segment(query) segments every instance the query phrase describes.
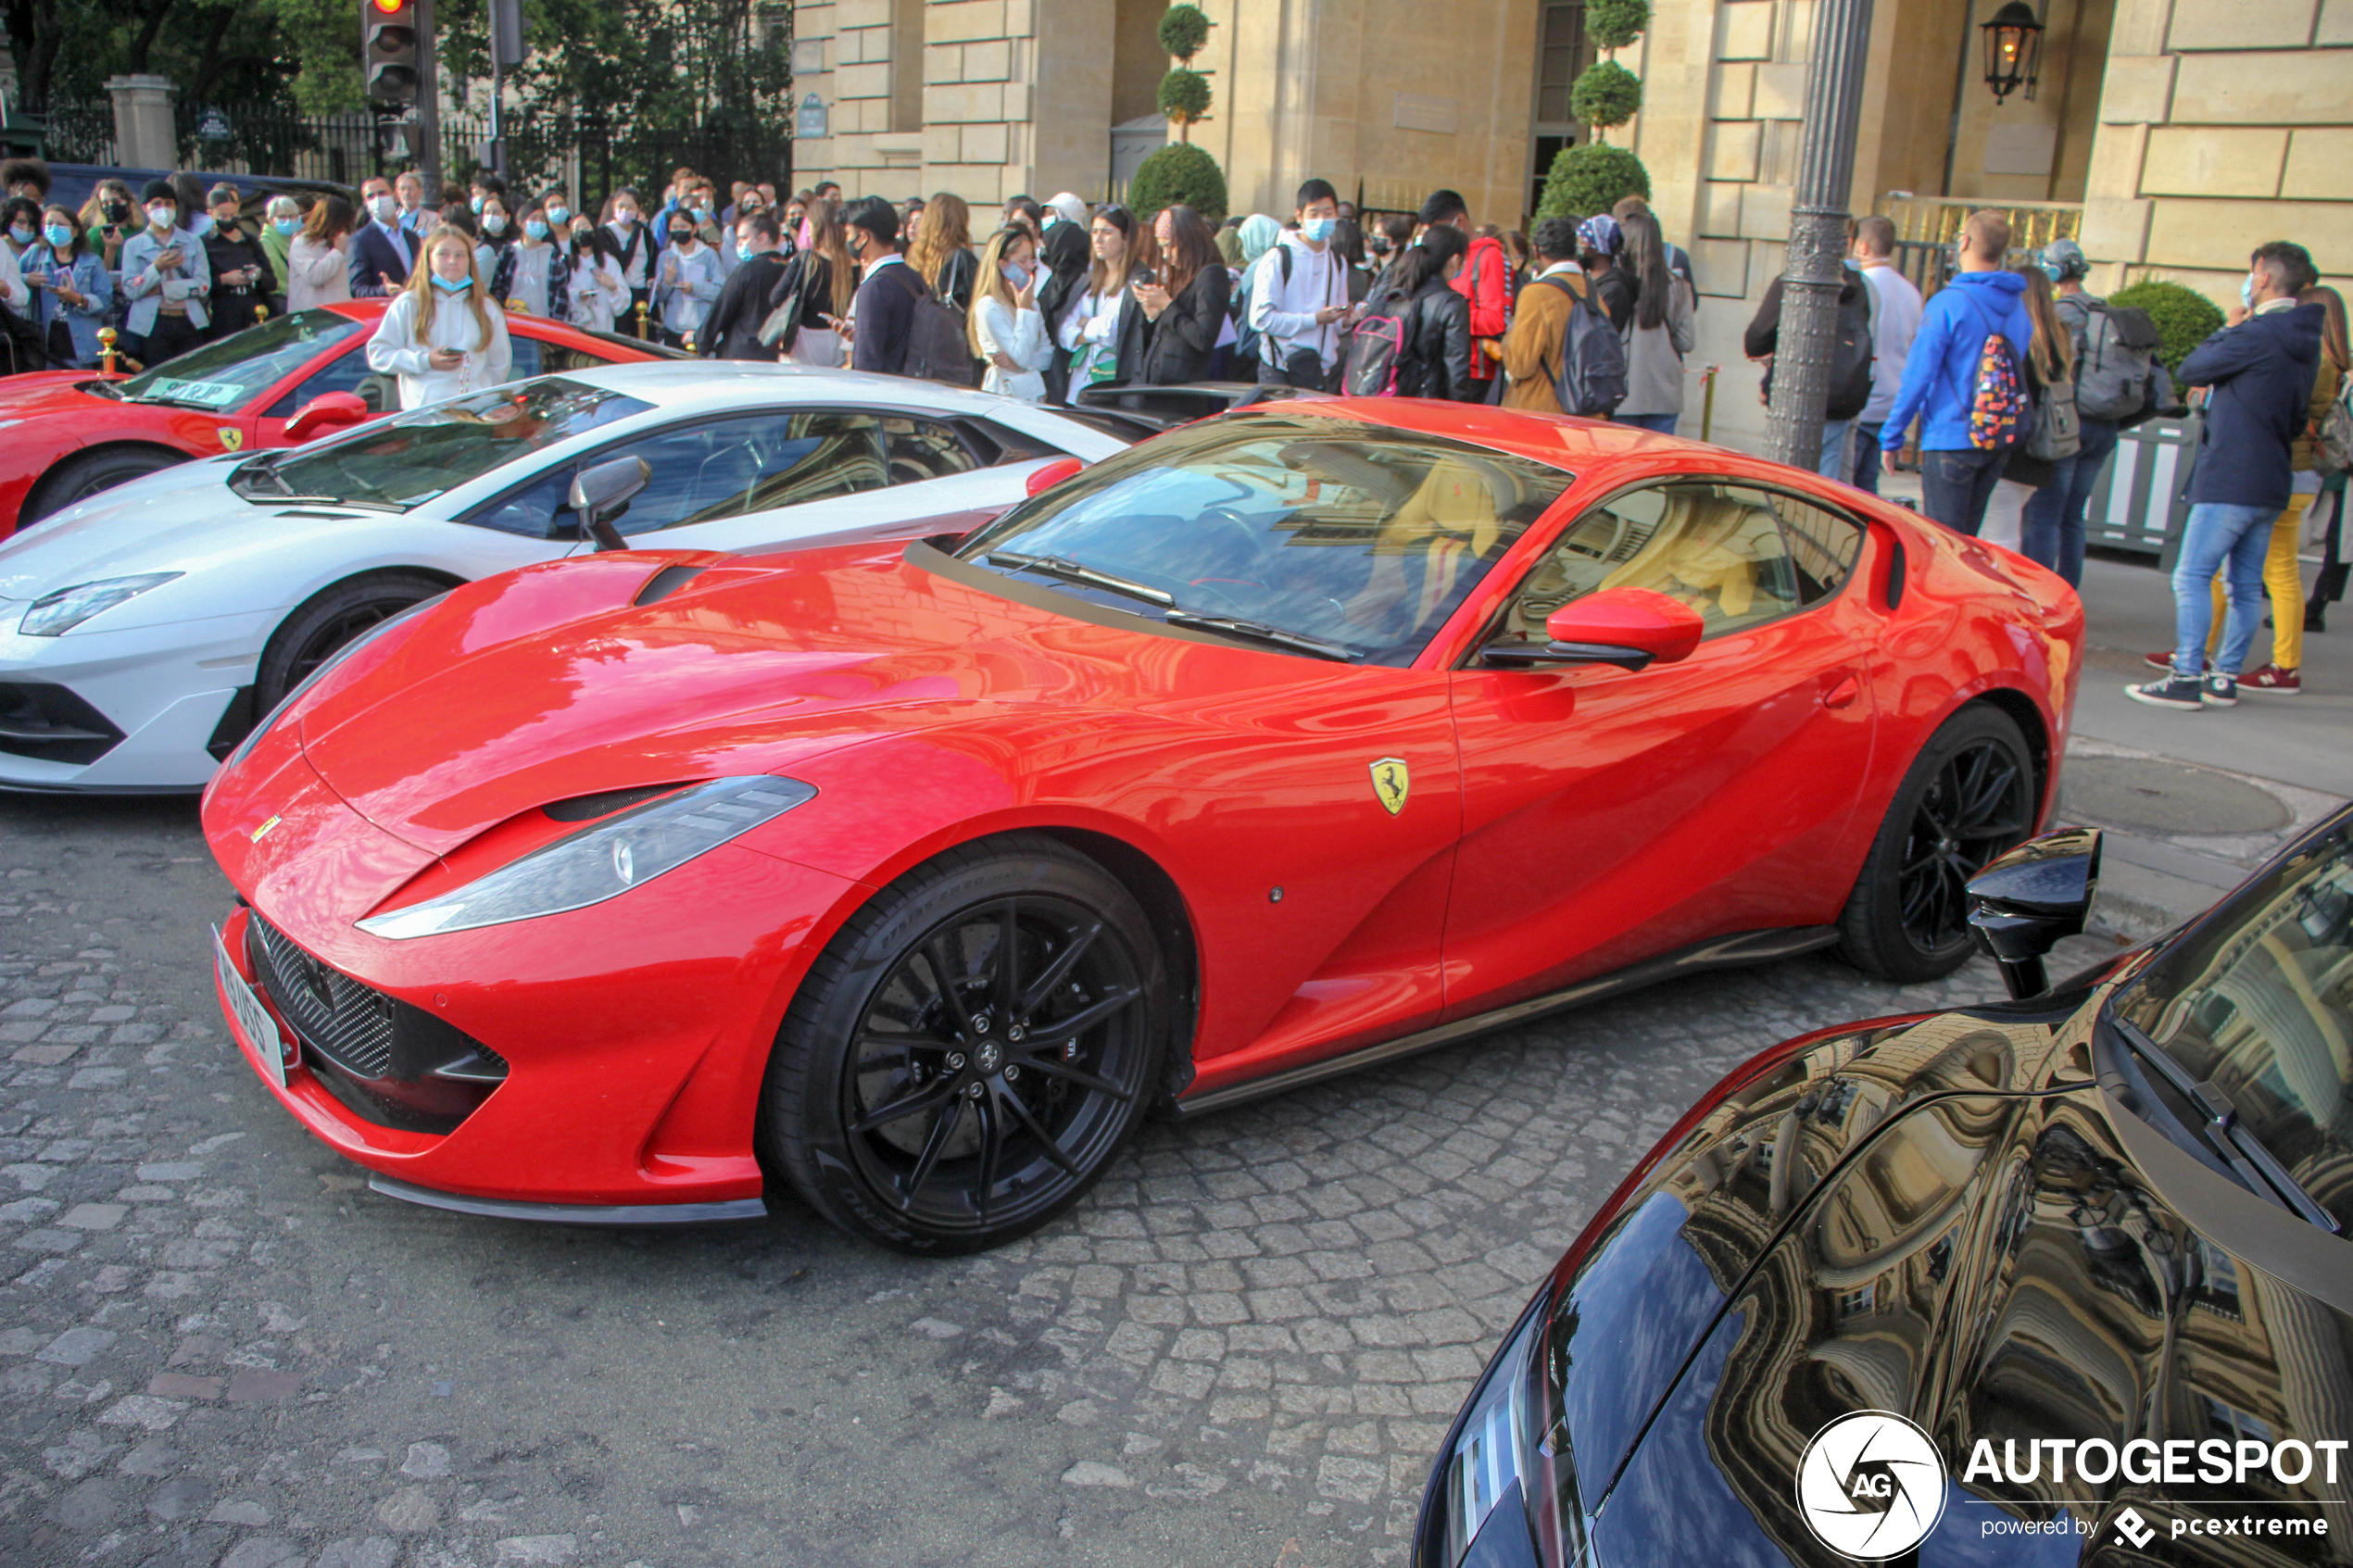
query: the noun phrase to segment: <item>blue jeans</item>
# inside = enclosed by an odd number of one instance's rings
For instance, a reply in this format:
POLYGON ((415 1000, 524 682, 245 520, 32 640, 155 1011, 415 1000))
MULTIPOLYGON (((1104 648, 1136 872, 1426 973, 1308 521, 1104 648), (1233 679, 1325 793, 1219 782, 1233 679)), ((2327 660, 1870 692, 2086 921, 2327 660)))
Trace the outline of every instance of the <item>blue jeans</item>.
POLYGON ((1855 486, 1873 495, 1879 494, 1879 483, 1882 469, 1881 439, 1885 424, 1881 422, 1857 424, 1850 480, 1855 486))
POLYGON ((1988 451, 1971 448, 1923 450, 1920 456, 1924 513, 1935 521, 1965 535, 1978 535, 1988 504, 2010 453, 2006 450, 1988 451))
POLYGON ((2211 584, 2219 571, 2225 573, 2229 608, 2214 668, 2235 676, 2246 659, 2262 613, 2262 571, 2273 522, 2281 508, 2201 502, 2192 507, 2171 582, 2176 606, 2176 646, 2172 661, 2175 673, 2194 677, 2204 671, 2212 617, 2211 584))
POLYGON ((1613 415, 1613 421, 1656 433, 1673 435, 1680 418, 1680 413, 1613 415))
POLYGON ((2085 546, 2085 511, 2097 477, 2119 439, 2120 428, 2111 421, 2085 419, 2081 421, 2081 444, 2076 456, 2057 461, 2053 480, 2034 493, 2023 513, 2021 554, 2061 576, 2070 585, 2080 585, 2085 546))
POLYGON ((1816 471, 1823 477, 1837 479, 1843 476, 1845 441, 1856 421, 1851 418, 1843 420, 1826 420, 1823 427, 1822 443, 1816 471))

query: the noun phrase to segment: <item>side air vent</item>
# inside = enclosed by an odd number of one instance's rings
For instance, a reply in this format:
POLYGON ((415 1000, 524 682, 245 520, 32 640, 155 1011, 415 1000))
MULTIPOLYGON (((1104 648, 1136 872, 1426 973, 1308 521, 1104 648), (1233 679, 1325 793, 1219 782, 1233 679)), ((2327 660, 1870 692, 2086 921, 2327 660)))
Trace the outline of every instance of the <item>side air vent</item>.
POLYGON ((648 579, 632 601, 634 606, 642 607, 653 604, 674 594, 706 569, 699 566, 673 564, 661 569, 648 579))
POLYGON ((677 784, 663 784, 596 793, 552 802, 542 807, 543 812, 552 820, 562 822, 575 822, 591 821, 680 788, 677 784))

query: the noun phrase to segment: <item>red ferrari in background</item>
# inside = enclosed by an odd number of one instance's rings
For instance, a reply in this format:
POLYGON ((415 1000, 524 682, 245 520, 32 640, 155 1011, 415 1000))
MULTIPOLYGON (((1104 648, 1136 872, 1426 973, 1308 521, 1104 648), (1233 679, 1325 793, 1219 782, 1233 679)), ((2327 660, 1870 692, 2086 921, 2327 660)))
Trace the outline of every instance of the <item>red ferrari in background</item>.
MULTIPOLYGON (((398 406, 394 380, 371 371, 363 350, 388 305, 383 300, 359 300, 293 312, 195 348, 129 379, 90 371, 44 371, 0 381, 0 537, 98 491, 190 458, 295 445, 324 430, 356 422, 398 406)), ((546 319, 513 312, 509 318, 514 379, 581 367, 675 357, 675 350, 622 336, 588 332, 546 319)))
MULTIPOLYGON (((347 648, 230 758, 204 801, 205 831, 239 896, 215 956, 235 1036, 285 1108, 401 1197, 475 1212, 632 1221, 752 1214, 778 1181, 853 1234, 917 1252, 980 1248, 1042 1224, 1076 1199, 1151 1107, 1197 1113, 1647 982, 1831 946, 1869 973, 1907 982, 1948 972, 1969 952, 1962 880, 2037 829, 2055 796, 2081 654, 2082 607, 2057 577, 1862 493, 1773 464, 1621 427, 1406 400, 1329 400, 1245 411, 1183 428, 1085 470, 968 536, 761 558, 614 552, 462 585, 347 648)), ((612 505, 631 477, 585 474, 612 505)))

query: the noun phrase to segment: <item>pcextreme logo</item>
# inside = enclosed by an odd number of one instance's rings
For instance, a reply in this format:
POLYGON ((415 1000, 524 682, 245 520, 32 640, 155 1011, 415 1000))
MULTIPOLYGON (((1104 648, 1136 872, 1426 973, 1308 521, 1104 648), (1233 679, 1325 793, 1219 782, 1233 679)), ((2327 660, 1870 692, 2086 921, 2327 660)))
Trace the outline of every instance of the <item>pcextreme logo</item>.
POLYGON ((1800 1461, 1795 1499, 1810 1530, 1831 1551, 1856 1562, 1879 1562, 1906 1553, 1930 1534, 1944 1512, 1946 1490, 1946 1465, 1925 1432, 1903 1416, 1870 1409, 1840 1417, 1822 1427, 1810 1441, 1800 1461))

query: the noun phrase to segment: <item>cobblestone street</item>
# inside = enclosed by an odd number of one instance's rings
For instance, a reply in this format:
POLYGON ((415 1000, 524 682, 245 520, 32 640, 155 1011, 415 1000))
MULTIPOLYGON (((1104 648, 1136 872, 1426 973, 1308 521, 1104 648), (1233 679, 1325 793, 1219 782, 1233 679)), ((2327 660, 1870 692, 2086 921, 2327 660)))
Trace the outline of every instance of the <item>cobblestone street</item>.
POLYGON ((1289 1568, 1401 1562, 1423 1479, 1453 1409, 1529 1289, 1636 1156, 1720 1073, 1765 1043, 1819 1023, 1999 995, 1982 960, 1945 985, 1900 994, 1819 957, 1655 991, 1179 1127, 1156 1123, 1076 1213, 1028 1240, 981 1258, 929 1264, 856 1247, 786 1201, 769 1223, 681 1234, 532 1227, 423 1210, 366 1192, 359 1173, 276 1109, 228 1043, 209 987, 207 926, 227 904, 185 802, 0 799, 0 1562, 192 1568, 491 1568, 497 1564, 1219 1563, 1289 1568))

